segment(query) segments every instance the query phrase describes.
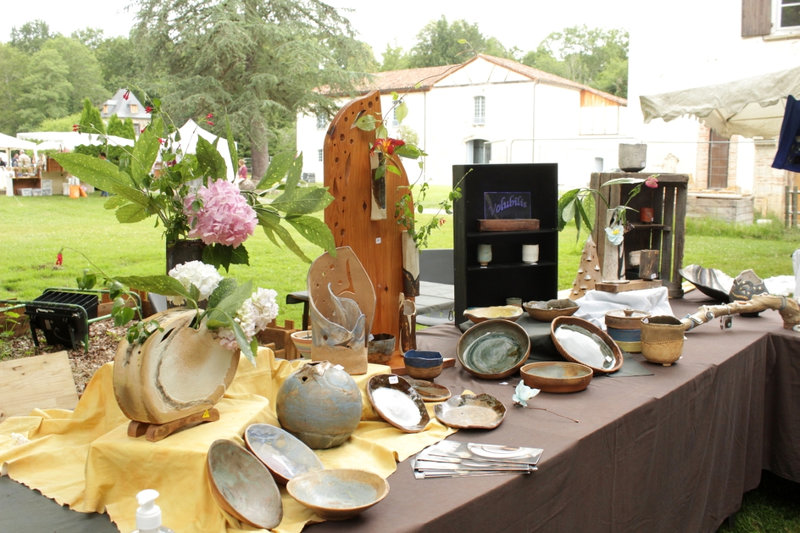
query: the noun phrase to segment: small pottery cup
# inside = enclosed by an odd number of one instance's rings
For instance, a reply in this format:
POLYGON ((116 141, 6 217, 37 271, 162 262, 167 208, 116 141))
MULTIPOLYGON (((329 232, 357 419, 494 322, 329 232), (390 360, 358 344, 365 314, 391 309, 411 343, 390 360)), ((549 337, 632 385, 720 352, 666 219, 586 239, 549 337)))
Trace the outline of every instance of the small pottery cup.
POLYGON ((404 362, 407 373, 413 378, 431 380, 442 373, 443 366, 443 358, 440 352, 430 351, 409 350, 404 355, 404 362))
POLYGON ((661 315, 641 318, 641 353, 647 361, 668 366, 677 361, 681 356, 684 340, 684 326, 677 318, 667 315, 661 315))
POLYGON ((368 355, 368 362, 375 364, 387 364, 391 358, 395 347, 395 338, 393 335, 386 333, 380 333, 372 336, 372 339, 368 341, 367 345, 368 355))

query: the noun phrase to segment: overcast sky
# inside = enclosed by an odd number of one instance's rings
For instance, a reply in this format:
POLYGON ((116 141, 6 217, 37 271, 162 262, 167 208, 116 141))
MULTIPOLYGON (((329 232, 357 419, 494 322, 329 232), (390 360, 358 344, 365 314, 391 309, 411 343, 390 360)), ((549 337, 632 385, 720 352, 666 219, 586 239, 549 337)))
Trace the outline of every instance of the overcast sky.
MULTIPOLYGON (((343 13, 350 19, 360 38, 372 46, 378 61, 387 44, 409 50, 416 41, 416 35, 427 23, 444 15, 449 23, 462 19, 471 24, 476 23, 483 36, 496 38, 506 47, 516 46, 524 51, 533 50, 551 32, 578 25, 585 25, 591 28, 625 28, 627 8, 634 0, 574 0, 567 2, 547 0, 420 0, 404 0, 389 2, 370 0, 329 0, 328 3, 338 8, 353 8, 352 12, 343 13)), ((52 32, 69 35, 74 31, 88 27, 102 28, 106 37, 128 34, 133 21, 133 13, 127 10, 131 0, 27 0, 20 4, 25 9, 5 9, 0 17, 0 41, 9 42, 12 29, 37 19, 45 20, 52 32)))

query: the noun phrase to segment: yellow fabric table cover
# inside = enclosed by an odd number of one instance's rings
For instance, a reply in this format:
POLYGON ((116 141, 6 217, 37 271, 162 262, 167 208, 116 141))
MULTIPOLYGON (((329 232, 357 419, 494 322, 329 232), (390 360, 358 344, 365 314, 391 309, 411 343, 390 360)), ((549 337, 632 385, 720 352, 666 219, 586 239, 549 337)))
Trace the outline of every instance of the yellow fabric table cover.
MULTIPOLYGON (((135 530, 136 492, 146 488, 158 489, 164 525, 181 532, 232 532, 257 530, 224 513, 214 500, 207 481, 206 455, 212 441, 222 438, 231 439, 244 446, 242 436, 247 426, 253 423, 279 424, 275 412, 275 398, 282 381, 307 361, 276 359, 270 349, 260 348, 255 367, 242 357, 235 378, 216 408, 220 411, 220 420, 186 429, 157 442, 127 436, 128 419, 120 411, 113 394, 112 362, 99 369, 88 385, 75 410, 36 410, 28 416, 10 418, 0 424, 0 464, 4 474, 79 512, 106 512, 122 532, 135 530)), ((367 375, 354 377, 362 391, 363 409, 361 422, 349 440, 337 448, 316 451, 326 468, 358 468, 372 471, 386 478, 396 469, 396 463, 455 432, 437 421, 429 404, 432 421, 423 433, 405 434, 378 418, 367 399, 365 385, 372 375, 389 372, 389 367, 370 364, 367 375)), ((283 520, 274 532, 300 532, 307 523, 323 521, 288 495, 282 486, 283 520)))

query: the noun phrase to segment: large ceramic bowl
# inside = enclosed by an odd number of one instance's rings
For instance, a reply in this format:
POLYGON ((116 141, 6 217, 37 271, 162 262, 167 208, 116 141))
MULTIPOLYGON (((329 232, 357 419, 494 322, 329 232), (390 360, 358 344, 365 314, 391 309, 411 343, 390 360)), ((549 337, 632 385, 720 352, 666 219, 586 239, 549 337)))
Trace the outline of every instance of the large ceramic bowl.
POLYGON ((245 440, 248 447, 255 456, 268 468, 279 483, 286 484, 289 480, 298 475, 309 471, 320 470, 324 468, 320 460, 313 450, 290 433, 281 428, 268 424, 252 424, 245 430, 245 440))
POLYGON ((294 478, 287 483, 287 490, 292 497, 302 504, 311 509, 321 518, 331 520, 341 520, 350 518, 381 501, 389 492, 388 482, 376 474, 367 471, 352 469, 331 469, 305 473, 294 478))
POLYGON ((514 305, 506 305, 502 306, 477 307, 464 310, 464 315, 474 323, 478 323, 494 319, 502 319, 512 321, 516 321, 523 313, 522 309, 518 306, 514 305))
POLYGON ((213 496, 222 509, 238 519, 258 528, 271 529, 277 526, 281 521, 283 514, 282 502, 279 490, 272 476, 265 466, 252 454, 244 448, 229 440, 220 439, 213 442, 209 449, 207 457, 207 467, 209 483, 213 496))
POLYGON ((457 344, 457 358, 464 369, 476 376, 487 379, 500 379, 515 373, 526 361, 530 352, 530 339, 525 329, 518 324, 504 320, 489 320, 473 326, 462 335, 457 344))
POLYGON ((526 386, 550 393, 567 393, 585 390, 593 378, 593 370, 587 366, 579 363, 556 361, 545 361, 525 364, 519 371, 526 386))
POLYGON ((579 307, 575 301, 568 299, 553 299, 545 301, 531 301, 523 303, 523 309, 535 320, 544 322, 548 322, 559 316, 569 316, 575 313, 579 307))
POLYGON ((558 352, 569 361, 580 363, 589 367, 596 373, 613 373, 620 369, 623 363, 623 357, 621 349, 607 333, 587 320, 571 316, 556 317, 551 324, 551 338, 558 352))

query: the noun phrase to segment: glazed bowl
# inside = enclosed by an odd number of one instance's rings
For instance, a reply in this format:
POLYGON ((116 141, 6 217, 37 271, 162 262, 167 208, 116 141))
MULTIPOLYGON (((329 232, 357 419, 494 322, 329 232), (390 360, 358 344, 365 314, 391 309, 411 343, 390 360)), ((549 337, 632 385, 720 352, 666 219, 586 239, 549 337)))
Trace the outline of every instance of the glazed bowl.
POLYGON ((579 363, 555 361, 546 361, 525 364, 519 371, 524 383, 529 387, 535 388, 547 393, 567 393, 581 391, 587 388, 593 377, 593 370, 587 366, 579 363))
POLYGON ((530 352, 530 337, 524 328, 517 323, 497 319, 484 321, 469 328, 460 338, 457 345, 457 357, 459 362, 465 370, 478 377, 486 379, 500 379, 515 373, 526 361, 530 352))
POLYGON ((306 359, 310 359, 311 355, 312 339, 312 334, 311 330, 299 330, 291 333, 291 339, 296 349, 302 358, 306 359))
POLYGON ((554 319, 551 324, 551 338, 558 352, 568 361, 584 364, 592 369, 595 374, 615 372, 621 368, 624 361, 622 351, 610 336, 597 326, 586 320, 571 316, 561 316, 554 319))
POLYGON ((422 398, 409 382, 395 374, 379 374, 370 378, 366 387, 368 399, 379 416, 393 426, 406 433, 417 433, 423 431, 430 421, 430 416, 425 406, 422 398))
POLYGON ((352 469, 331 469, 304 473, 290 480, 286 489, 293 498, 316 513, 319 517, 329 520, 342 520, 351 518, 382 500, 389 492, 388 482, 376 474, 367 471, 352 469))
POLYGON ((498 319, 502 319, 510 321, 516 321, 522 315, 523 311, 519 306, 513 305, 504 305, 502 306, 478 307, 466 309, 463 314, 474 323, 480 323, 487 320, 498 319))
POLYGON ((387 364, 391 358, 395 347, 395 339, 394 335, 387 333, 380 333, 372 336, 372 337, 367 344, 368 362, 375 364, 387 364))
POLYGON ((248 450, 227 439, 220 439, 212 442, 207 455, 207 470, 210 489, 219 506, 226 512, 240 520, 258 528, 271 529, 277 526, 282 520, 283 510, 280 493, 275 481, 267 468, 248 450))
POLYGON ((641 353, 647 361, 665 366, 669 366, 675 362, 681 357, 684 340, 684 327, 680 320, 668 315, 646 317, 641 320, 641 353))
POLYGON ((535 320, 544 322, 548 322, 559 316, 569 316, 575 313, 579 307, 577 303, 569 299, 552 299, 545 301, 531 301, 523 303, 523 309, 535 320))
POLYGON ((279 427, 268 424, 252 424, 245 430, 245 441, 249 449, 270 471, 278 483, 285 484, 292 478, 309 471, 322 470, 324 467, 314 451, 304 443, 290 433, 279 427))
POLYGON ((441 374, 443 367, 443 358, 440 352, 431 351, 409 350, 403 356, 405 366, 407 374, 413 378, 422 379, 432 379, 441 374))

